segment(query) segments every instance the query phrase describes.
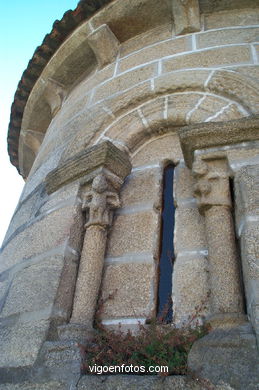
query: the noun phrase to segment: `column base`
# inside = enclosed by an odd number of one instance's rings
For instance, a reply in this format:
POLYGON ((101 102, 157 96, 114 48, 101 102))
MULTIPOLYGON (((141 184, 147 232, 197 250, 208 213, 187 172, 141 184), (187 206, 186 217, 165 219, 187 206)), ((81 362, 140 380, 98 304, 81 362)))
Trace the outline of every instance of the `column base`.
POLYGON ((206 323, 211 325, 212 329, 225 329, 235 327, 243 324, 247 322, 247 317, 245 314, 241 313, 216 313, 218 314, 213 314, 206 319, 206 323))

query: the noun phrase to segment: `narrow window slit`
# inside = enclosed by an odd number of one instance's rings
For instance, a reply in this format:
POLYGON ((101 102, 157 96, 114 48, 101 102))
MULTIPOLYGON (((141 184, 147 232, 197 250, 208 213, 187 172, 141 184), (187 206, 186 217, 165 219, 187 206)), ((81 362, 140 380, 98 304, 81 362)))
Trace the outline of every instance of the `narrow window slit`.
POLYGON ((174 231, 175 211, 173 195, 173 189, 174 167, 172 164, 168 164, 164 169, 163 184, 162 206, 161 225, 160 253, 159 266, 158 296, 157 314, 158 320, 169 324, 172 320, 173 313, 172 310, 172 277, 174 258, 175 258, 174 251, 174 231))

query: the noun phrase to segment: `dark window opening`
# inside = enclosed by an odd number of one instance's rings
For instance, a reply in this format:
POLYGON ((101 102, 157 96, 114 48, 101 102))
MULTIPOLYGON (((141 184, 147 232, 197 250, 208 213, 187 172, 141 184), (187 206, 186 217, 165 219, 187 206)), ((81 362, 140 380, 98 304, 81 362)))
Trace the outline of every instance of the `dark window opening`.
POLYGON ((175 211, 173 195, 173 189, 174 167, 171 163, 164 168, 163 187, 163 191, 161 223, 161 234, 160 249, 159 270, 157 316, 160 321, 167 323, 171 323, 173 314, 172 309, 172 280, 173 264, 175 256, 174 251, 174 233, 175 211))
MULTIPOLYGON (((247 309, 245 293, 244 284, 243 274, 242 270, 241 253, 240 246, 240 242, 236 234, 235 235, 235 241, 237 252, 237 258, 239 266, 240 280, 242 292, 243 300, 243 305, 245 314, 247 314, 247 309)), ((234 233, 235 231, 235 201, 234 186, 234 182, 233 178, 230 178, 229 182, 230 186, 230 192, 232 207, 232 215, 234 227, 234 233)))

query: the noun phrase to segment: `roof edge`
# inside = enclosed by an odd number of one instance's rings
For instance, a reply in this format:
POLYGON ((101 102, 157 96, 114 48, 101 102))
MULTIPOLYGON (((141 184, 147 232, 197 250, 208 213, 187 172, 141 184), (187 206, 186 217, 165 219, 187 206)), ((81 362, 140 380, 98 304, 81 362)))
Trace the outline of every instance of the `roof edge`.
POLYGON ((77 6, 74 10, 70 10, 66 11, 61 19, 54 22, 51 32, 45 36, 40 46, 38 46, 29 62, 27 67, 23 73, 14 96, 14 100, 11 107, 10 121, 9 123, 7 140, 8 146, 8 152, 11 162, 17 169, 20 174, 18 152, 20 131, 21 127, 24 109, 31 91, 46 65, 68 36, 83 22, 92 16, 104 6, 112 2, 114 0, 80 0, 77 6))

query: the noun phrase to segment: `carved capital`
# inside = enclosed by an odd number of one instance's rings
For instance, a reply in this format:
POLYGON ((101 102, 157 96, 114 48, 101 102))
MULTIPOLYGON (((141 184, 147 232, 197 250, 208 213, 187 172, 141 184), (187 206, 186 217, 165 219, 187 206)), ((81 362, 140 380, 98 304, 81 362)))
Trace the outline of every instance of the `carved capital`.
POLYGON ((231 200, 229 186, 229 178, 227 166, 225 160, 217 160, 207 161, 200 159, 202 160, 196 160, 193 164, 193 175, 196 180, 196 184, 194 188, 194 195, 198 201, 198 206, 201 212, 213 206, 220 206, 231 207, 231 200))
POLYGON ((92 180, 91 190, 82 194, 82 209, 88 211, 89 215, 88 221, 85 225, 85 229, 93 225, 97 225, 105 228, 111 225, 112 221, 112 211, 120 206, 120 201, 117 192, 112 189, 107 177, 103 174, 99 174, 92 180))

